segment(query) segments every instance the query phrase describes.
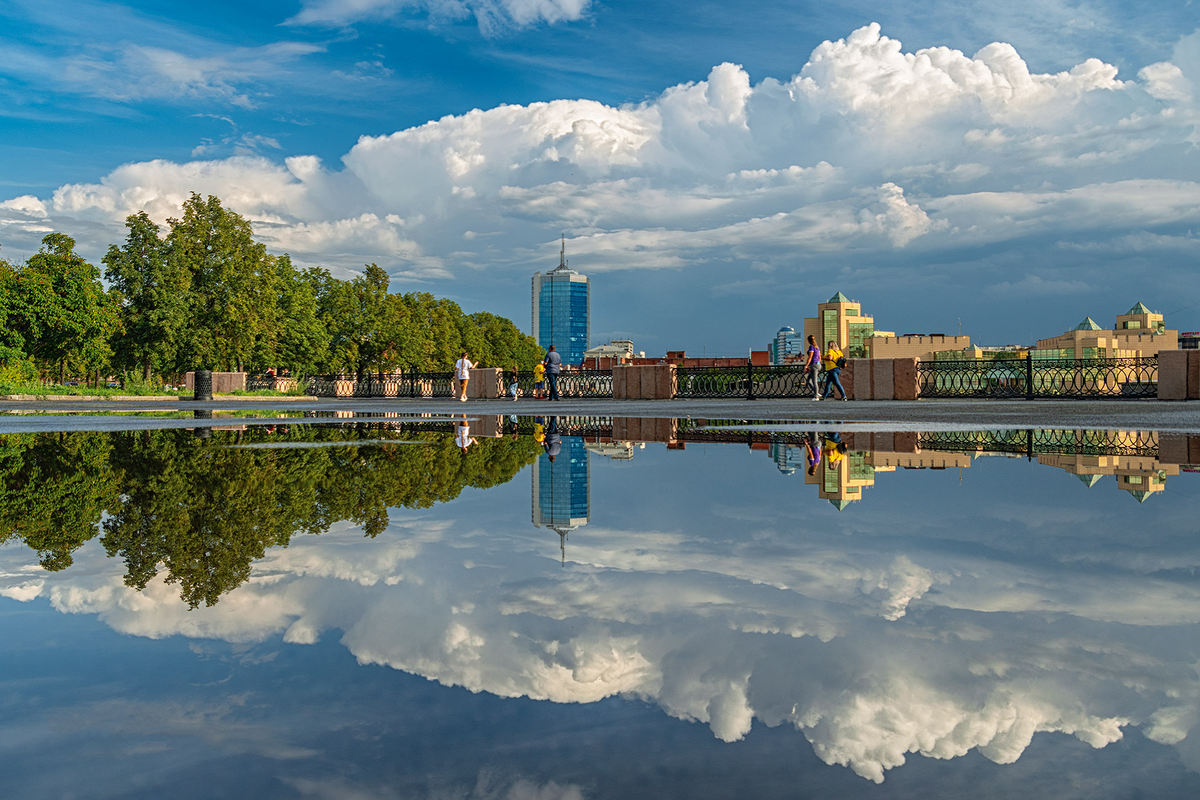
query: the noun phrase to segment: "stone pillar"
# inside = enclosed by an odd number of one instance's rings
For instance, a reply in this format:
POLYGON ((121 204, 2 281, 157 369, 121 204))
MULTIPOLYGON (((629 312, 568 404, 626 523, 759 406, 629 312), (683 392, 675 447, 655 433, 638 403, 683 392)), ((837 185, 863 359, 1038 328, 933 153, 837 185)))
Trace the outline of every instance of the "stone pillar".
POLYGON ((896 432, 894 435, 894 452, 901 453, 917 453, 917 433, 913 432, 896 432))
POLYGON ((854 387, 854 379, 856 362, 861 361, 858 359, 846 359, 846 365, 842 370, 840 379, 848 399, 857 399, 854 387))
POLYGON ((212 372, 208 370, 197 370, 194 375, 194 394, 193 399, 197 401, 211 401, 213 398, 213 389, 212 372))
POLYGON ((872 359, 854 359, 852 389, 843 378, 843 383, 851 392, 853 397, 859 400, 873 400, 872 375, 872 359))
POLYGON ((614 365, 612 369, 613 383, 613 399, 626 399, 626 379, 628 367, 624 365, 614 365))
POLYGON ((1158 353, 1158 391, 1157 395, 1159 400, 1188 400, 1188 381, 1189 351, 1183 350, 1163 350, 1158 353))
POLYGON ((469 371, 469 379, 467 389, 467 396, 472 399, 494 399, 501 396, 500 386, 502 379, 502 370, 498 368, 474 368, 469 371))
POLYGON ((893 382, 894 400, 917 400, 919 396, 919 387, 917 371, 918 358, 901 358, 892 360, 893 364, 893 382))
POLYGON ((872 385, 873 389, 872 400, 891 400, 896 399, 894 378, 895 374, 894 366, 896 359, 872 359, 871 363, 872 369, 872 385))
POLYGON ((1187 391, 1188 399, 1200 399, 1200 349, 1196 350, 1188 350, 1188 364, 1187 391))

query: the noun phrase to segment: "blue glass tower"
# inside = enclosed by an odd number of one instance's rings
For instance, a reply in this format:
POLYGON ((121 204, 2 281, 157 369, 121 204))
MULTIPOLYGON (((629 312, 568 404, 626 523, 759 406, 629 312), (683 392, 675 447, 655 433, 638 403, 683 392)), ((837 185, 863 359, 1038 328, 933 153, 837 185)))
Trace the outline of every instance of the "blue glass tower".
POLYGON ((590 283, 586 276, 568 268, 565 256, 565 241, 564 237, 559 267, 546 273, 536 273, 532 280, 532 333, 538 344, 545 348, 554 345, 564 364, 580 365, 590 342, 590 283))
POLYGON ((535 526, 548 527, 559 534, 564 545, 568 533, 590 521, 590 489, 588 452, 581 436, 561 438, 561 447, 553 462, 544 451, 534 463, 532 478, 532 521, 535 526))

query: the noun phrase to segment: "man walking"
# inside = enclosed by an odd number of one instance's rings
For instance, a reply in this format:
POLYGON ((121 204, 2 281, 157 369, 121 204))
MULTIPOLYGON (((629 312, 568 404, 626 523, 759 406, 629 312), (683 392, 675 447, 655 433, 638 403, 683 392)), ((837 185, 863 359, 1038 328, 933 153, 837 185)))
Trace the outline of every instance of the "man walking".
POLYGON ((561 368, 561 356, 557 353, 554 345, 550 345, 546 356, 544 362, 546 370, 546 376, 549 386, 549 400, 554 401, 559 400, 557 382, 561 368))
POLYGON ((467 351, 463 351, 460 358, 455 365, 455 377, 458 383, 459 400, 462 402, 467 402, 467 388, 470 376, 469 371, 476 366, 467 358, 467 351))
POLYGON ((821 362, 821 352, 819 347, 816 343, 814 334, 807 337, 808 346, 805 365, 806 381, 806 389, 811 389, 814 401, 820 401, 821 395, 818 380, 818 375, 821 362))

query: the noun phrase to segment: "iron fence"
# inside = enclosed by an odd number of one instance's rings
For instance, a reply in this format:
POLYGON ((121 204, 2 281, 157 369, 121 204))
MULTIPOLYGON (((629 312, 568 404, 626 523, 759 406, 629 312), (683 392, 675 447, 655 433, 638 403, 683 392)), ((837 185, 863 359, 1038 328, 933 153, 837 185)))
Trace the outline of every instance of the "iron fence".
POLYGON ((1157 398, 1158 360, 1156 356, 1133 358, 1059 359, 1018 359, 990 361, 919 361, 917 367, 919 396, 923 398, 1014 398, 1037 399, 1136 398, 1157 398))
POLYGON ((1044 429, 1013 429, 1009 430, 921 432, 917 434, 917 447, 921 450, 957 452, 995 452, 1020 454, 1029 456, 1044 455, 1133 456, 1158 458, 1159 453, 1158 433, 1149 431, 1044 429))
MULTIPOLYGON (((612 369, 608 370, 572 370, 559 373, 557 386, 560 397, 589 398, 613 398, 613 384, 612 369)), ((523 398, 533 398, 536 389, 533 373, 519 373, 518 384, 523 398)), ((540 396, 544 398, 549 396, 549 384, 547 379, 540 391, 540 396)), ((506 383, 503 390, 507 393, 508 387, 506 383)))
POLYGON ((773 366, 746 365, 726 367, 677 367, 675 371, 675 398, 789 398, 812 397, 813 393, 806 385, 806 375, 803 368, 795 365, 773 366))

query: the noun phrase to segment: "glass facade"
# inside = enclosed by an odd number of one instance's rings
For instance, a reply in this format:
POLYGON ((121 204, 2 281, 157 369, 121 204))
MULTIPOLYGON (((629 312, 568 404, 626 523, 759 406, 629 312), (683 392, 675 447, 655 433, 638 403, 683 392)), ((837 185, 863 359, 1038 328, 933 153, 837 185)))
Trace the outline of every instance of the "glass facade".
POLYGON ((588 523, 590 495, 588 452, 582 437, 563 437, 561 450, 552 463, 544 452, 538 458, 534 466, 534 497, 533 524, 559 529, 571 529, 588 523))
POLYGON ((822 339, 817 345, 824 351, 829 341, 836 341, 840 343, 838 311, 835 309, 827 309, 823 311, 822 339))
POLYGON ((588 349, 590 334, 589 317, 590 307, 589 282, 587 278, 573 271, 561 269, 534 276, 535 337, 540 345, 545 348, 554 345, 564 364, 580 365, 584 358, 584 352, 588 349))
POLYGON ((867 323, 848 323, 848 332, 845 352, 846 358, 863 358, 868 357, 867 348, 867 341, 874 335, 874 326, 872 321, 867 323))

